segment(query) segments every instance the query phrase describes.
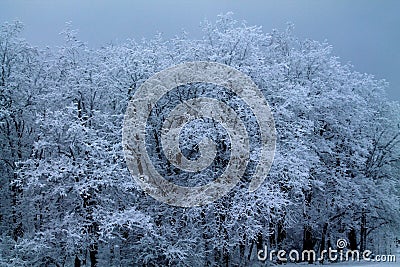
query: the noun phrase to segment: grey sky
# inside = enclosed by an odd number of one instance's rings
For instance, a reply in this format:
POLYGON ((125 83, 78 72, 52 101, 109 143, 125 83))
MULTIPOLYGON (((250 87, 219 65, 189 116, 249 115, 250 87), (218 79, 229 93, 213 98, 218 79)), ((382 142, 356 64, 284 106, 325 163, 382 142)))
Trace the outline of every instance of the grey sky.
POLYGON ((400 40, 400 1, 393 0, 377 1, 356 0, 300 1, 251 1, 239 0, 235 1, 219 0, 186 1, 182 0, 160 1, 153 0, 141 1, 88 1, 71 0, 67 1, 49 0, 0 0, 0 22, 20 19, 25 25, 24 37, 34 45, 43 46, 47 45, 54 46, 63 43, 58 33, 64 28, 66 21, 72 21, 73 27, 79 29, 79 37, 93 48, 111 42, 122 42, 129 38, 139 39, 143 37, 151 37, 158 32, 162 32, 165 37, 171 37, 185 30, 195 37, 201 37, 199 23, 205 18, 213 21, 218 14, 233 11, 238 20, 244 19, 250 24, 261 25, 266 33, 275 28, 284 29, 287 21, 295 23, 295 33, 301 38, 309 38, 322 41, 326 40, 333 45, 335 55, 339 56, 342 62, 351 62, 357 71, 375 74, 376 78, 385 78, 391 85, 388 91, 390 98, 400 101, 400 50, 398 49, 400 40))

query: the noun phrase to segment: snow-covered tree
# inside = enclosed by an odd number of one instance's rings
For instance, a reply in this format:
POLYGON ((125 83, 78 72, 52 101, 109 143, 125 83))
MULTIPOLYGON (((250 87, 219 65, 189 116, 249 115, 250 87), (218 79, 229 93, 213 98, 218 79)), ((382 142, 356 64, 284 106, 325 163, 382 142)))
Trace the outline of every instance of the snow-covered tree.
POLYGON ((134 41, 92 49, 78 39, 77 34, 69 24, 63 33, 67 43, 58 49, 38 50, 18 37, 22 27, 20 23, 3 25, 0 34, 0 113, 1 176, 0 215, 0 264, 8 266, 245 266, 258 262, 257 253, 265 245, 272 249, 322 250, 335 247, 337 238, 348 238, 350 249, 379 249, 384 252, 382 244, 395 238, 392 233, 398 231, 400 220, 400 163, 399 104, 388 101, 385 95, 386 83, 355 71, 332 54, 332 48, 328 44, 310 40, 298 40, 293 33, 293 25, 282 31, 263 32, 261 28, 237 21, 229 13, 218 17, 215 23, 206 21, 202 22, 204 37, 196 41, 184 33, 170 40, 158 35, 149 40, 134 41), (210 167, 194 175, 176 168, 164 157, 160 129, 171 110, 183 101, 199 97, 214 98, 227 104, 238 114, 246 129, 252 154, 244 176, 228 195, 210 204, 198 207, 176 207, 161 203, 149 196, 135 183, 126 166, 121 142, 123 118, 128 102, 134 99, 136 90, 152 75, 174 65, 192 61, 210 61, 226 64, 250 76, 257 85, 269 104, 274 117, 277 134, 275 161, 263 184, 254 193, 247 190, 258 159, 257 148, 260 132, 254 115, 240 98, 228 89, 205 83, 191 84, 175 88, 158 100, 147 121, 147 149, 151 161, 161 174, 175 183, 190 186, 207 183, 224 170, 229 159, 232 144, 226 131, 213 119, 192 120, 181 131, 179 144, 185 157, 195 159, 199 156, 198 142, 206 137, 215 141, 218 153, 210 167), (372 239, 379 240, 379 246, 373 244, 372 239))

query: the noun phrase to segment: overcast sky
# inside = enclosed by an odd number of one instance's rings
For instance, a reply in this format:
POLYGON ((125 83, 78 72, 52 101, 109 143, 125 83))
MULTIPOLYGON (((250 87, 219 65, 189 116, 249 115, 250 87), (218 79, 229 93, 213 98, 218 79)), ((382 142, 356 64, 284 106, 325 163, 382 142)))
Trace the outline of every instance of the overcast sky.
POLYGON ((61 1, 55 0, 0 0, 0 22, 18 20, 25 24, 24 37, 32 44, 43 47, 47 45, 52 46, 61 44, 63 40, 59 34, 67 21, 72 21, 74 28, 79 29, 79 37, 91 47, 97 47, 110 42, 122 42, 129 38, 139 39, 152 36, 159 31, 166 37, 172 37, 184 30, 196 38, 201 36, 199 25, 204 18, 214 21, 218 14, 233 11, 237 20, 246 20, 249 24, 262 26, 265 32, 275 29, 284 29, 287 22, 295 23, 295 34, 301 38, 309 38, 321 41, 327 40, 334 48, 334 53, 341 58, 341 62, 351 62, 357 71, 374 74, 378 78, 384 78, 391 83, 388 93, 390 98, 400 101, 400 26, 400 1, 393 0, 377 1, 368 0, 290 1, 279 0, 275 1, 228 0, 203 0, 199 1, 179 0, 108 1, 70 0, 61 1))

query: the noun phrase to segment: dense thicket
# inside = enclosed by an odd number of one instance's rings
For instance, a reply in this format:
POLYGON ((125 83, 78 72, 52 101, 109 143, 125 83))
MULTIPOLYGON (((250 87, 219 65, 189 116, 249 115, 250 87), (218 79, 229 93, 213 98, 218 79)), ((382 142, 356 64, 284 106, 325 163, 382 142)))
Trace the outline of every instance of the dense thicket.
MULTIPOLYGON (((229 14, 219 17, 215 23, 203 22, 204 38, 195 41, 184 34, 167 41, 160 36, 140 42, 133 41, 92 50, 76 38, 76 32, 68 28, 63 33, 66 43, 58 49, 39 49, 19 38, 21 23, 3 24, 0 34, 0 174, 0 266, 246 266, 257 259, 257 251, 266 245, 272 249, 312 249, 319 251, 336 246, 336 239, 347 238, 350 249, 371 250, 377 253, 391 253, 400 221, 400 110, 398 102, 390 102, 385 95, 386 83, 366 74, 360 74, 331 54, 332 49, 328 44, 310 40, 298 40, 292 33, 292 25, 283 31, 262 32, 260 28, 237 22, 229 14), (207 206, 188 208, 172 207, 158 202, 145 194, 136 186, 125 164, 121 143, 122 120, 127 104, 137 88, 154 73, 179 63, 197 60, 218 62, 229 65, 249 75, 263 92, 273 112, 278 136, 275 160, 264 184, 254 193, 247 193, 244 180, 229 195, 207 206)), ((192 134, 200 129, 193 123, 192 134)))

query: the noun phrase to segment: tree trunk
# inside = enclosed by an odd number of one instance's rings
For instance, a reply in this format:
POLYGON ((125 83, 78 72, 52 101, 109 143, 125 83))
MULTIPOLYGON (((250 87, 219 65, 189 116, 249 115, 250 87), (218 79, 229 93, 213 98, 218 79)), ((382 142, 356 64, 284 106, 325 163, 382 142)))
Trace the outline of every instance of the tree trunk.
POLYGON ((286 231, 284 227, 284 220, 282 219, 278 221, 277 228, 277 242, 278 248, 282 248, 283 243, 286 238, 286 231))
POLYGON ((223 251, 223 261, 226 267, 229 267, 229 263, 230 255, 228 248, 224 248, 223 251))
POLYGON ((81 267, 81 262, 78 256, 76 256, 74 262, 74 267, 81 267))
POLYGON ((98 247, 97 243, 95 243, 90 250, 89 254, 91 265, 91 267, 96 267, 97 265, 97 261, 98 247))
POLYGON ((245 247, 246 241, 246 234, 244 234, 244 235, 241 242, 240 241, 239 248, 239 261, 242 266, 245 266, 246 264, 245 255, 245 251, 246 245, 245 247))
MULTIPOLYGON (((313 250, 314 245, 313 243, 312 234, 312 230, 311 226, 307 225, 304 226, 303 235, 303 251, 308 250, 313 250)), ((313 259, 310 254, 308 259, 308 263, 311 264, 313 263, 313 259)))
POLYGON ((362 209, 361 220, 360 238, 360 250, 361 254, 366 248, 366 239, 367 235, 366 220, 366 213, 364 208, 362 209))
POLYGON ((269 237, 270 248, 273 249, 277 248, 276 247, 276 231, 275 226, 271 218, 271 220, 269 224, 269 232, 271 233, 269 237))
POLYGON ((349 245, 351 250, 357 250, 357 245, 356 232, 354 228, 351 228, 349 233, 348 234, 349 245))
MULTIPOLYGON (((326 238, 327 231, 328 229, 328 223, 325 223, 323 227, 321 239, 319 253, 319 255, 322 255, 322 251, 325 250, 326 238)), ((324 258, 321 258, 320 261, 321 264, 323 264, 324 260, 324 258)))
POLYGON ((252 240, 251 243, 249 250, 249 253, 247 259, 248 257, 248 261, 252 260, 251 259, 251 257, 253 250, 254 244, 254 240, 252 240))

